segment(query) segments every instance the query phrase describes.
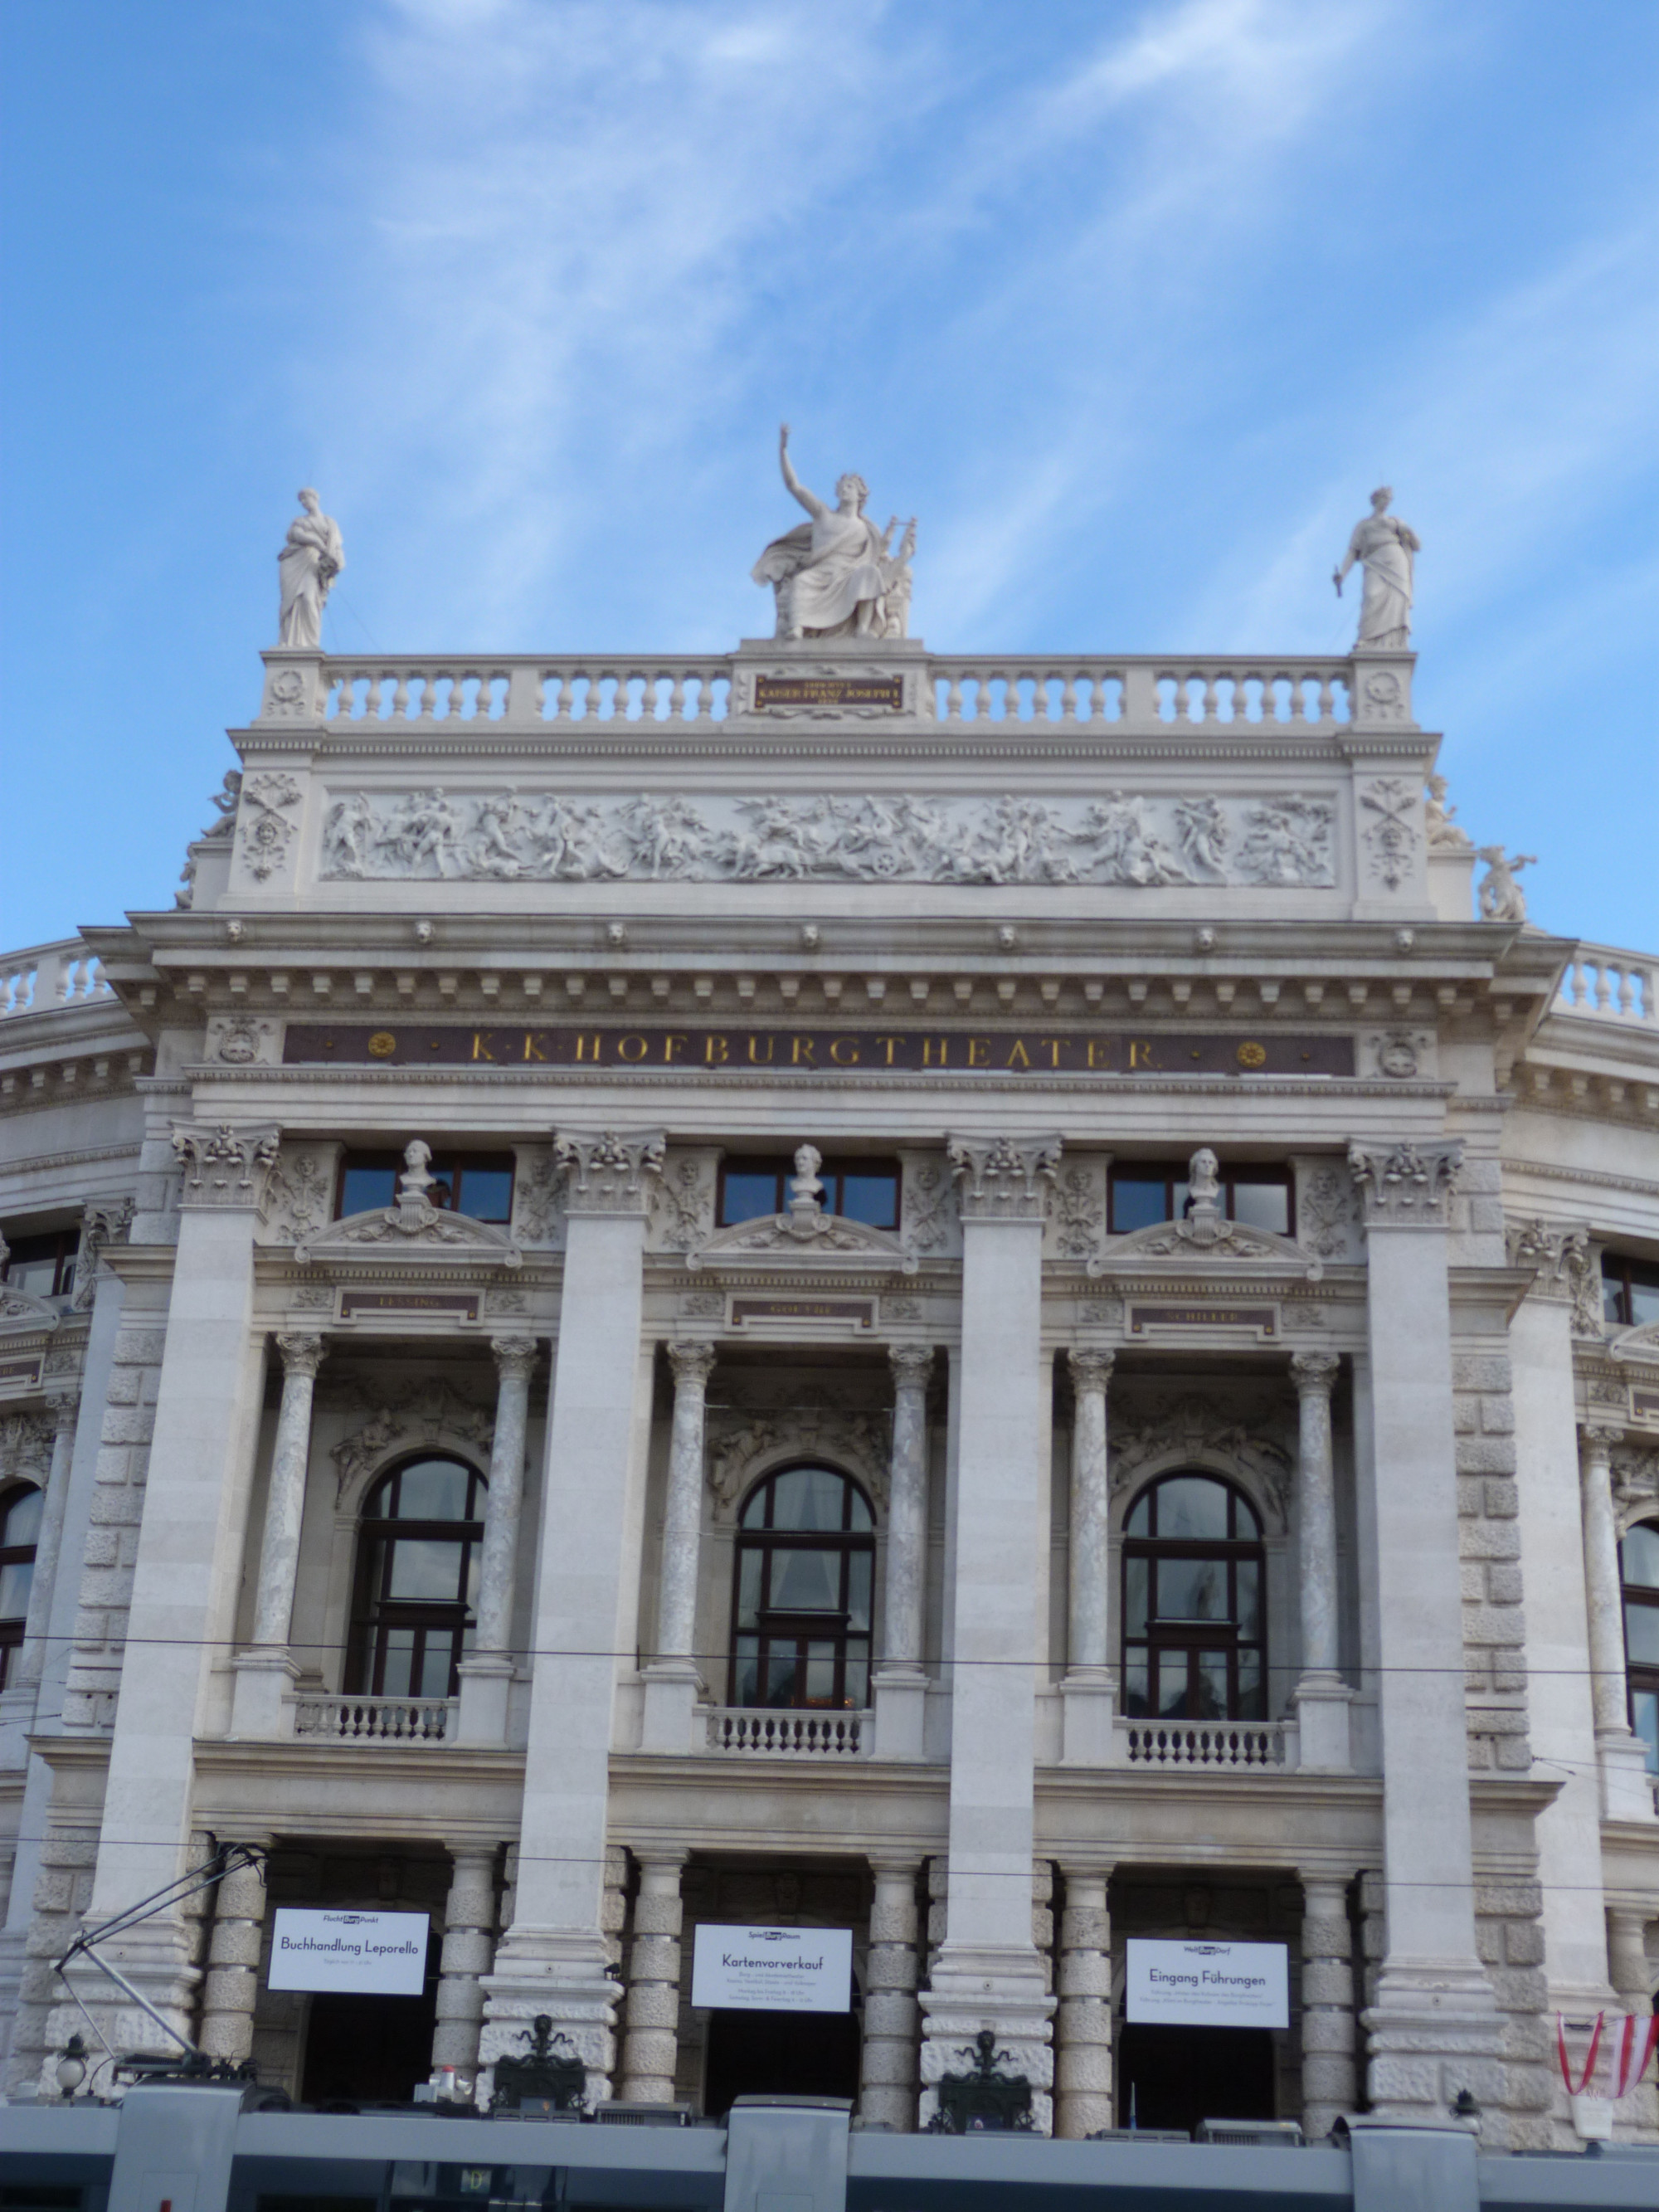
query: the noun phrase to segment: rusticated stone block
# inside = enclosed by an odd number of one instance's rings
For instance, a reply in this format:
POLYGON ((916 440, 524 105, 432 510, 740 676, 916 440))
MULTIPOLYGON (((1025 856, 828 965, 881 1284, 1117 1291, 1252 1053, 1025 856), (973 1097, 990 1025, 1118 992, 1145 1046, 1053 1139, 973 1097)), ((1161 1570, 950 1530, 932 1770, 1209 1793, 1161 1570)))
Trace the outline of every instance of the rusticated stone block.
POLYGON ((1302 2000, 1304 2008, 1314 2006, 1346 2006, 1352 2002, 1352 1969, 1346 1959, 1314 1958, 1304 1960, 1302 1970, 1302 2000))
POLYGON ((1483 1511, 1488 1518, 1498 1520, 1514 1519, 1519 1513, 1518 1484, 1512 1480, 1504 1480, 1501 1476, 1486 1480, 1483 1486, 1483 1511))
POLYGON ((629 2029, 643 2028, 674 2030, 678 2024, 679 2011, 678 1990, 665 1984, 636 1981, 629 1987, 625 2003, 625 2019, 629 2029))
POLYGON ((915 2035, 919 2013, 917 2001, 912 1995, 892 1991, 873 1991, 865 1998, 864 2031, 866 2037, 906 2039, 915 2035))
POLYGON ((1518 1606, 1493 1607, 1482 1604, 1466 1604, 1463 1610, 1463 1632, 1466 1644, 1492 1645, 1519 1645, 1524 1639, 1524 1623, 1522 1610, 1518 1606))
POLYGON ((1516 1918, 1535 1918, 1543 1913, 1543 1900, 1541 1885, 1533 1882, 1481 1879, 1475 1881, 1474 1908, 1478 1915, 1516 1918))
POLYGON ((118 1561, 120 1547, 119 1532, 112 1528, 93 1528, 88 1529, 82 1547, 83 1565, 88 1568, 115 1565, 118 1561))
POLYGON ((118 1367, 112 1370, 106 1392, 106 1401, 108 1406, 135 1406, 139 1401, 142 1370, 136 1367, 118 1367))
POLYGON ((634 1979, 665 1983, 678 1983, 681 1971, 682 1948, 678 1936, 636 1936, 631 1954, 630 1972, 634 1979))
POLYGON ((1486 1589, 1484 1566, 1480 1561, 1466 1561, 1460 1563, 1459 1578, 1461 1595, 1465 1603, 1479 1603, 1485 1598, 1486 1589))
POLYGON ((1486 1594, 1494 1604, 1520 1604, 1523 1596, 1522 1570, 1519 1565, 1492 1562, 1486 1565, 1486 1594))
POLYGON ((1484 1432, 1494 1435, 1513 1433, 1516 1425, 1512 1399, 1507 1395, 1484 1396, 1480 1402, 1480 1425, 1484 1432))
POLYGON ((1455 1457, 1457 1471, 1464 1474, 1513 1475, 1516 1466, 1515 1444, 1510 1437, 1465 1437, 1455 1439, 1455 1457))
POLYGON ((1485 1509, 1484 1486, 1479 1479, 1461 1479, 1456 1482, 1457 1509, 1461 1519, 1476 1518, 1482 1515, 1485 1509))
POLYGON ((1525 1772, 1529 1771, 1532 1762, 1529 1739, 1523 1735, 1501 1737, 1497 1743, 1497 1765, 1504 1771, 1525 1772))
POLYGON ((1476 1433, 1480 1426, 1480 1399, 1477 1394, 1455 1393, 1453 1401, 1455 1431, 1460 1435, 1476 1433))
POLYGON ((914 1950, 907 1946, 894 1945, 872 1946, 868 1954, 866 1980, 869 1988, 892 1990, 914 1990, 919 1984, 919 1964, 914 1950))
POLYGON ((1506 1354, 1455 1354, 1453 1362, 1453 1376, 1455 1389, 1480 1392, 1509 1392, 1512 1387, 1511 1362, 1506 1354))
POLYGON ((1547 1981, 1540 1968, 1494 1968, 1490 1977, 1498 2005, 1503 2010, 1526 2013, 1541 2013, 1547 2002, 1547 1981))
POLYGON ((102 1441, 105 1445, 149 1443, 153 1434, 154 1413, 149 1409, 137 1406, 130 1407, 110 1406, 106 1408, 102 1429, 102 1441))
POLYGON ((1513 1520, 1492 1521, 1481 1516, 1472 1519, 1460 1527, 1460 1552, 1462 1558, 1492 1560, 1511 1560, 1519 1557, 1520 1543, 1519 1529, 1513 1520))
POLYGON ((1310 2055, 1316 2053, 1335 2054, 1352 2053, 1356 2046, 1356 2033, 1352 2014, 1346 2010, 1322 2009, 1304 2014, 1302 2040, 1305 2067, 1310 2055))
POLYGON ((1371 2095, 1375 2101, 1437 2105, 1439 2101, 1439 2063, 1435 2057, 1411 2057, 1386 2054, 1373 2057, 1369 2069, 1371 2095))

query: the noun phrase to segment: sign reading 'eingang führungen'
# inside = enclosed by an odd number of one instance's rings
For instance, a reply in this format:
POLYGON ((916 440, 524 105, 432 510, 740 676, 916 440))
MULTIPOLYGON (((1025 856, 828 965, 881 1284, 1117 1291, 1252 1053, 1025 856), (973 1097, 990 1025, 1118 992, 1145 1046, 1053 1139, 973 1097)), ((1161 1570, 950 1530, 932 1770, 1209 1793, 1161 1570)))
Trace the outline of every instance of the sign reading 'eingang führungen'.
POLYGON ((284 1036, 285 1064, 592 1068, 611 1071, 795 1073, 827 1077, 887 1072, 955 1075, 976 1073, 1039 1079, 1045 1074, 1297 1076, 1350 1077, 1355 1070, 1352 1037, 1322 1033, 1145 1032, 1054 1025, 1018 1030, 915 1027, 674 1026, 611 1022, 570 1027, 290 1024, 284 1036))

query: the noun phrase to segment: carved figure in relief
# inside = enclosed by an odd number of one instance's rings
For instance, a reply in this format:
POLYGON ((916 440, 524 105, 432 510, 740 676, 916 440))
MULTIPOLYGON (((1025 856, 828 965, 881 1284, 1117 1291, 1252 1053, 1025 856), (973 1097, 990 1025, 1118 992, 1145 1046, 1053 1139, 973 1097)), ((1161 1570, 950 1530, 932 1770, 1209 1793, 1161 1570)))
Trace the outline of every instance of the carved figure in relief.
POLYGON ((369 848, 376 840, 376 825, 373 810, 365 794, 359 793, 337 801, 331 808, 325 823, 324 842, 326 865, 330 874, 344 878, 360 878, 367 872, 369 848))
POLYGON ((1109 794, 1108 801, 1093 805, 1084 817, 1082 838, 1098 842, 1100 849, 1091 866, 1103 881, 1146 886, 1188 881, 1187 870, 1152 828, 1146 817, 1146 802, 1141 798, 1116 790, 1109 794))
POLYGON ((1176 834, 1188 869, 1201 878, 1225 880, 1224 854, 1231 834, 1230 825, 1219 802, 1211 795, 1200 799, 1176 801, 1173 811, 1176 834))
POLYGON ((1247 834, 1239 855, 1240 872, 1246 882, 1286 885, 1328 884, 1331 879, 1330 842, 1332 816, 1330 805, 1293 793, 1281 800, 1260 802, 1246 808, 1247 834))
POLYGON ((505 793, 488 793, 478 802, 471 830, 466 842, 466 852, 477 874, 513 881, 525 872, 508 840, 514 826, 518 806, 516 793, 510 789, 505 793))
POLYGON ((1527 921, 1526 896, 1516 879, 1522 868, 1537 864, 1537 856, 1521 854, 1508 859, 1502 845, 1477 848, 1477 858, 1486 865, 1488 872, 1479 888, 1478 901, 1480 917, 1486 921, 1515 924, 1527 921))
POLYGON ((695 807, 683 799, 641 797, 630 802, 623 811, 622 818, 630 839, 633 857, 652 880, 684 874, 696 860, 708 854, 710 837, 709 827, 695 807))
MULTIPOLYGON (((785 486, 811 519, 768 545, 750 572, 755 583, 775 588, 777 637, 787 639, 854 635, 869 639, 890 634, 886 594, 895 570, 909 557, 902 547, 897 562, 889 561, 888 549, 896 517, 880 533, 862 513, 869 491, 861 477, 845 473, 836 483, 837 503, 834 510, 799 482, 789 459, 787 423, 780 429, 780 464, 785 486)), ((914 551, 914 518, 906 535, 906 545, 914 551)), ((908 587, 896 595, 908 606, 908 587)))
POLYGON ((1403 649, 1407 645, 1413 592, 1413 557, 1422 543, 1413 531, 1389 511, 1394 494, 1389 487, 1381 487, 1371 494, 1371 514, 1356 525, 1342 560, 1333 574, 1338 597, 1346 576, 1357 562, 1364 566, 1364 583, 1356 648, 1403 649))
POLYGON ((278 556, 280 586, 279 646, 313 651, 320 648, 322 613, 331 584, 345 564, 341 535, 334 520, 323 513, 317 491, 307 487, 297 494, 303 513, 289 525, 284 546, 278 556))
POLYGON ((199 833, 201 841, 227 840, 233 836, 244 773, 237 768, 224 772, 221 790, 211 794, 211 802, 216 810, 215 818, 199 833))

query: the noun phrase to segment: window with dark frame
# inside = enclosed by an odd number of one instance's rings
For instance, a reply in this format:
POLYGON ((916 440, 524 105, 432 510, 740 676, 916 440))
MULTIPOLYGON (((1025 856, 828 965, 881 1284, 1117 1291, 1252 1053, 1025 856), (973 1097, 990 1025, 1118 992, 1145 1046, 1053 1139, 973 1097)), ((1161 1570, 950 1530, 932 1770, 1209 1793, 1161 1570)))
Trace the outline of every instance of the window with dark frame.
POLYGON ((484 1477, 467 1463, 446 1455, 429 1455, 407 1462, 382 1478, 367 1499, 361 1522, 346 1692, 395 1697, 450 1698, 459 1694, 459 1662, 471 1645, 487 1489, 484 1477))
POLYGON ((10 1288, 28 1296, 46 1298, 69 1296, 74 1288, 81 1230, 77 1227, 8 1239, 9 1249, 0 1277, 10 1288))
POLYGON ((33 1485, 13 1486, 0 1494, 0 1691, 10 1685, 23 1642, 44 1502, 44 1490, 33 1485))
MULTIPOLYGON (((1109 1172, 1109 1228, 1112 1234, 1124 1234, 1186 1216, 1190 1197, 1187 1161, 1146 1162, 1128 1160, 1114 1163, 1109 1172)), ((1222 1165, 1218 1176, 1224 1217, 1251 1226, 1288 1237, 1295 1236, 1293 1175, 1286 1164, 1243 1163, 1222 1165)))
MULTIPOLYGON (((488 1223, 507 1226, 512 1217, 515 1157, 509 1152, 434 1153, 427 1168, 434 1181, 426 1194, 433 1205, 488 1223)), ((343 1157, 337 1184, 335 1218, 339 1218, 392 1205, 405 1164, 402 1151, 350 1151, 343 1157)))
POLYGON ((1235 1486, 1214 1476, 1189 1472, 1168 1474, 1152 1484, 1137 1499, 1125 1524, 1121 1563, 1124 1706, 1126 1716, 1164 1720, 1263 1719, 1266 1712, 1265 1558, 1259 1518, 1235 1486))
POLYGON ((1603 1318, 1609 1325, 1627 1327, 1659 1321, 1659 1262, 1640 1260, 1621 1252, 1604 1251, 1601 1262, 1603 1318))
MULTIPOLYGON (((824 1212, 882 1230, 897 1231, 900 1217, 900 1164, 895 1158, 852 1157, 824 1160, 817 1172, 824 1189, 820 1202, 824 1212)), ((795 1174, 793 1156, 731 1157, 721 1164, 717 1200, 717 1225, 722 1227, 788 1211, 789 1185, 795 1174)))
POLYGON ((873 1519, 867 1498, 854 1481, 835 1469, 809 1465, 779 1470, 756 1486, 741 1513, 734 1565, 730 1702, 734 1707, 860 1711, 868 1706, 874 1571, 873 1519))
POLYGON ((1630 1717, 1632 1729, 1644 1744, 1648 1771, 1659 1774, 1659 1521, 1635 1524, 1626 1534, 1620 1548, 1630 1717))

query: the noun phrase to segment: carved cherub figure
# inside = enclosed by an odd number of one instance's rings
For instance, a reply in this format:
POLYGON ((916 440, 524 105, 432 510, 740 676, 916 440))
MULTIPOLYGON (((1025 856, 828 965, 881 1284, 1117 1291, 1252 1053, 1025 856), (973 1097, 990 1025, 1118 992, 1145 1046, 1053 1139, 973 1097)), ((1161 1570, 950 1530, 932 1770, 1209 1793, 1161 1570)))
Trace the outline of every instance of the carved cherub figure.
POLYGON ((1527 918, 1526 898, 1516 878, 1522 868, 1537 864, 1537 856, 1520 854, 1510 859, 1502 845, 1477 848, 1477 858, 1486 864, 1489 872, 1480 885, 1478 897, 1481 920, 1511 924, 1523 923, 1527 918))

